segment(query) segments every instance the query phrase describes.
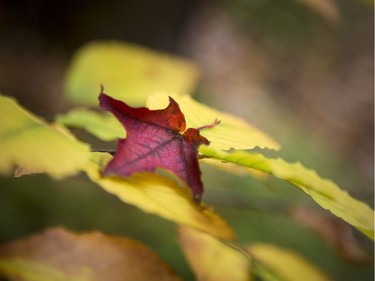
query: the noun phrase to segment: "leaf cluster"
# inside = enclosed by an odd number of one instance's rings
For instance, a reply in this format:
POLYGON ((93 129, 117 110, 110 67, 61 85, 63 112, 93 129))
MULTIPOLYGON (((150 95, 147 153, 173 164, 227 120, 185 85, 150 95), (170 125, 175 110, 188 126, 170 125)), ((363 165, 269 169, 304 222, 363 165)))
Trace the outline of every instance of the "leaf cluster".
MULTIPOLYGON (((77 139, 67 128, 81 128, 106 143, 124 137, 123 128, 113 116, 95 109, 100 84, 104 84, 108 93, 135 106, 146 106, 151 109, 161 109, 166 107, 170 95, 176 100, 185 116, 187 128, 197 128, 211 123, 216 119, 222 121, 220 125, 208 130, 202 130, 201 134, 211 142, 209 146, 202 145, 198 148, 202 161, 220 170, 253 175, 273 176, 286 181, 313 199, 320 206, 354 227, 371 239, 374 240, 374 211, 368 206, 352 197, 332 181, 321 177, 314 171, 305 167, 300 163, 290 163, 280 158, 268 158, 263 149, 279 150, 280 146, 277 141, 246 121, 203 104, 182 93, 191 92, 197 80, 198 72, 190 62, 123 43, 109 42, 91 43, 78 52, 67 75, 66 92, 72 101, 86 105, 57 116, 54 123, 50 124, 23 108, 12 98, 0 95, 0 151, 2 158, 0 162, 0 173, 4 175, 38 173, 45 173, 56 179, 62 179, 83 172, 92 181, 127 204, 133 205, 148 213, 154 214, 176 223, 181 247, 198 280, 253 280, 258 277, 264 280, 330 280, 327 276, 299 254, 277 246, 262 244, 240 245, 230 224, 205 203, 198 204, 194 201, 190 190, 181 186, 176 178, 149 172, 136 173, 128 177, 103 176, 102 171, 112 157, 109 153, 91 152, 90 144, 77 139)), ((0 275, 16 280, 123 280, 127 278, 133 280, 181 280, 176 274, 150 250, 137 242, 123 237, 113 237, 97 233, 76 234, 62 228, 53 228, 41 234, 0 246, 0 275), (126 268, 117 265, 121 264, 127 264, 126 268)))

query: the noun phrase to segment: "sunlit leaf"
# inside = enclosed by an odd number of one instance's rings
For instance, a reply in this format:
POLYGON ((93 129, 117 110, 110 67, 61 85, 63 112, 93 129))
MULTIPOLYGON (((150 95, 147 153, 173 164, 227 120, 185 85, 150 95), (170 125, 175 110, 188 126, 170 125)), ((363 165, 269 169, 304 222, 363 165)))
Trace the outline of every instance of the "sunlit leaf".
POLYGON ((93 135, 104 141, 109 141, 124 137, 125 133, 124 129, 116 118, 114 118, 112 114, 105 112, 100 112, 92 110, 84 109, 74 109, 66 114, 61 114, 56 117, 56 122, 63 124, 69 127, 78 128, 84 129, 93 135))
POLYGON ((71 136, 66 130, 61 127, 55 126, 49 126, 42 120, 24 109, 15 102, 11 97, 0 96, 0 152, 1 156, 0 165, 0 173, 9 174, 13 171, 16 166, 20 166, 24 171, 35 172, 46 172, 56 178, 61 178, 76 173, 85 166, 89 156, 89 146, 78 141, 71 136))
POLYGON ((270 159, 260 154, 243 151, 234 151, 228 152, 215 150, 207 146, 201 146, 201 152, 206 156, 219 160, 236 164, 258 170, 275 176, 285 180, 298 187, 310 196, 322 207, 330 211, 335 215, 341 218, 361 231, 373 240, 374 238, 374 211, 364 203, 353 198, 345 191, 340 189, 335 183, 330 180, 321 178, 314 170, 306 168, 301 163, 289 163, 281 159, 270 159))
POLYGON ((176 102, 171 97, 168 107, 160 110, 151 110, 144 107, 138 108, 132 107, 101 92, 99 99, 100 101, 100 108, 110 112, 118 119, 127 131, 127 135, 126 139, 120 139, 117 143, 117 150, 113 158, 104 169, 103 175, 108 175, 129 176, 135 173, 148 171, 153 173, 158 167, 172 172, 185 182, 188 187, 192 190, 194 199, 198 204, 201 200, 204 189, 198 162, 198 149, 201 144, 209 145, 209 141, 201 135, 199 130, 192 128, 186 129, 186 125, 184 116, 176 102))
POLYGON ((73 59, 66 78, 66 90, 69 97, 74 101, 91 105, 97 105, 97 98, 100 92, 100 85, 104 85, 105 91, 115 98, 120 99, 132 106, 144 106, 148 95, 157 91, 165 90, 180 93, 191 93, 196 85, 198 74, 196 67, 191 63, 186 60, 147 49, 146 48, 123 42, 109 41, 98 41, 84 46, 77 53, 73 59))
POLYGON ((0 276, 11 280, 34 281, 62 281, 69 280, 73 281, 132 280, 181 280, 157 255, 137 241, 121 237, 109 236, 96 232, 81 234, 75 234, 60 228, 52 228, 43 233, 21 240, 11 242, 0 247, 0 276))
MULTIPOLYGON (((242 149, 251 149, 256 147, 273 149, 277 150, 281 147, 277 142, 260 130, 241 119, 232 115, 218 111, 194 100, 189 96, 185 95, 177 96, 173 96, 173 97, 179 105, 186 118, 187 128, 193 127, 194 128, 210 124, 216 119, 220 120, 222 122, 213 128, 202 130, 200 133, 210 141, 210 148, 215 150, 242 149)), ((168 95, 164 93, 157 93, 150 96, 146 104, 152 109, 156 109, 165 108, 168 103, 168 95)))
MULTIPOLYGON (((354 226, 372 239, 374 238, 374 214, 373 210, 363 203, 351 197, 347 192, 342 190, 333 182, 327 179, 323 179, 314 171, 306 168, 299 163, 292 164, 280 159, 269 159, 260 154, 256 154, 241 149, 250 149, 256 147, 262 147, 278 149, 279 145, 268 136, 244 122, 226 114, 221 113, 198 103, 194 101, 188 96, 177 96, 176 98, 187 121, 187 127, 199 127, 203 125, 208 124, 217 118, 223 122, 214 128, 202 130, 202 134, 212 142, 209 146, 200 146, 199 151, 205 157, 218 160, 209 162, 218 166, 225 167, 224 162, 234 163, 240 166, 267 173, 288 181, 301 189, 308 194, 322 207, 330 211, 350 224, 354 226), (228 151, 223 151, 226 149, 232 149, 228 151)), ((164 108, 168 99, 165 94, 155 94, 150 97, 148 103, 151 108, 164 108)), ((228 170, 233 170, 232 164, 228 170)), ((242 168, 239 172, 243 172, 242 168)))
POLYGON ((223 219, 222 219, 209 208, 199 205, 193 201, 191 191, 187 188, 181 187, 176 181, 154 173, 136 173, 129 177, 118 177, 114 176, 108 177, 103 177, 100 173, 110 159, 110 155, 103 153, 93 153, 93 157, 87 168, 87 172, 90 178, 108 192, 115 195, 125 202, 136 206, 146 212, 156 214, 169 220, 196 228, 221 238, 228 239, 232 239, 234 235, 232 230, 223 219))
MULTIPOLYGON (((211 124, 216 118, 222 122, 218 125, 210 129, 202 130, 201 134, 211 141, 210 148, 222 150, 234 148, 237 149, 251 149, 255 147, 274 149, 279 149, 280 145, 274 140, 258 129, 247 123, 243 120, 233 116, 213 109, 195 101, 188 96, 184 95, 180 96, 173 95, 185 116, 187 124, 187 128, 195 128, 209 124, 211 124)), ((83 128, 99 138, 103 140, 114 140, 123 136, 123 130, 116 119, 108 115, 104 115, 98 112, 86 109, 75 110, 65 115, 60 115, 56 120, 68 126, 83 128)), ((168 95, 160 93, 156 93, 149 97, 147 105, 152 109, 157 109, 165 108, 168 104, 168 95)))
POLYGON ((278 247, 266 244, 253 244, 247 248, 252 257, 259 263, 273 272, 277 276, 279 280, 286 281, 329 281, 330 279, 314 265, 295 252, 278 247))
POLYGON ((223 280, 240 281, 250 280, 249 266, 247 258, 240 252, 218 240, 214 237, 205 233, 186 227, 179 227, 179 240, 185 255, 198 280, 211 281, 219 281, 223 280))

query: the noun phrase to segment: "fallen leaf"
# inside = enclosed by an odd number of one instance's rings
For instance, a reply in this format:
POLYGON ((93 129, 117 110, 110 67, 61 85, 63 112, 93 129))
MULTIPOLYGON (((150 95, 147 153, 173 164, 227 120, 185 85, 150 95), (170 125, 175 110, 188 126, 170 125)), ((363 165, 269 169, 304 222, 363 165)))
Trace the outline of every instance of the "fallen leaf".
POLYGON ((103 153, 92 153, 92 157, 87 167, 86 171, 91 180, 95 182, 108 192, 115 195, 124 202, 136 206, 146 212, 158 215, 166 219, 204 231, 220 238, 230 240, 234 238, 234 232, 223 219, 210 208, 201 204, 197 204, 193 201, 190 189, 181 187, 176 181, 154 173, 137 173, 129 177, 120 177, 118 176, 104 177, 100 174, 103 169, 112 158, 109 154, 103 153))
MULTIPOLYGON (((251 149, 256 147, 272 149, 276 150, 280 149, 280 144, 263 132, 242 119, 226 113, 216 110, 194 100, 190 97, 186 95, 167 94, 158 92, 149 96, 147 103, 147 107, 151 109, 161 109, 168 106, 169 95, 177 102, 181 110, 184 114, 186 122, 186 127, 190 127, 197 128, 212 123, 213 120, 217 119, 221 121, 220 126, 216 126, 208 130, 204 130, 200 133, 205 137, 210 140, 210 147, 218 150, 239 149, 251 149)), ((59 115, 56 121, 65 125, 75 127, 82 128, 99 138, 105 141, 109 141, 124 137, 120 124, 115 118, 99 112, 83 108, 78 110, 74 110, 64 115, 59 115)))
MULTIPOLYGON (((335 183, 327 179, 322 178, 314 171, 305 167, 299 163, 289 163, 281 159, 270 159, 260 154, 245 149, 260 147, 278 149, 279 145, 272 139, 257 129, 250 126, 242 120, 238 122, 237 118, 214 110, 197 102, 186 96, 173 96, 179 104, 186 117, 187 126, 202 126, 214 118, 221 120, 221 124, 209 130, 204 130, 200 133, 211 140, 210 146, 200 146, 199 151, 202 156, 208 158, 208 163, 232 172, 244 173, 244 168, 251 168, 252 171, 256 170, 267 174, 276 176, 289 182, 301 189, 315 200, 320 206, 354 226, 370 238, 374 239, 374 211, 364 203, 357 200, 349 195, 345 190, 341 190, 335 183), (227 163, 238 165, 240 169, 236 169, 234 165, 231 165, 226 169, 227 163)), ((153 109, 161 108, 165 106, 168 98, 164 93, 158 93, 149 97, 148 106, 153 109)))
MULTIPOLYGON (((240 118, 224 112, 221 112, 194 100, 189 95, 171 95, 177 102, 186 119, 186 126, 195 128, 209 124, 214 120, 217 119, 221 121, 220 125, 208 130, 204 130, 200 133, 205 137, 210 140, 210 148, 215 150, 244 149, 252 149, 256 147, 276 150, 280 149, 280 144, 271 137, 259 129, 240 118)), ((163 108, 167 105, 168 99, 168 94, 160 92, 150 95, 147 101, 147 106, 151 109, 158 109, 163 108)))
POLYGON ((97 281, 108 280, 112 281, 135 280, 182 280, 171 269, 169 265, 165 264, 156 254, 137 241, 122 237, 108 236, 98 232, 76 234, 61 228, 52 228, 44 232, 25 239, 10 242, 0 247, 0 276, 19 281, 62 281, 66 280, 79 281, 97 281))
POLYGON ((101 108, 110 112, 118 119, 125 128, 127 133, 127 138, 118 140, 116 154, 106 167, 104 171, 104 175, 120 175, 129 176, 136 172, 149 171, 155 171, 158 167, 171 171, 182 179, 193 192, 194 200, 200 203, 203 191, 203 185, 197 157, 198 155, 198 147, 202 144, 208 145, 209 141, 200 135, 200 130, 207 127, 213 127, 216 123, 196 129, 192 128, 186 129, 185 118, 178 105, 172 98, 169 98, 169 104, 165 109, 159 110, 150 110, 144 107, 138 108, 134 108, 101 92, 99 99, 101 108))

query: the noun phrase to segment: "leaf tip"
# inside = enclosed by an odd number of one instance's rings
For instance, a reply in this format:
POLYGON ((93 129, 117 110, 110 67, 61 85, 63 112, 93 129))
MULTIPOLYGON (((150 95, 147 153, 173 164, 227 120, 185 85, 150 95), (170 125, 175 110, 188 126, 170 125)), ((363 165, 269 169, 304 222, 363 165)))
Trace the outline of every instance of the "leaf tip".
POLYGON ((104 110, 108 110, 108 106, 113 99, 114 101, 114 99, 103 92, 104 88, 101 84, 101 91, 98 98, 99 100, 99 104, 100 108, 104 110))

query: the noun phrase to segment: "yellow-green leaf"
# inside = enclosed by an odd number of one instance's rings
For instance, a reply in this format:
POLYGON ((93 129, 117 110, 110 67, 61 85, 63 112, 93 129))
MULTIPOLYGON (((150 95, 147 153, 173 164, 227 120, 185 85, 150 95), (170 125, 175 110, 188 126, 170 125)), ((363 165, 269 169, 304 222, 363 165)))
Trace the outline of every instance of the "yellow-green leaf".
POLYGON ((148 95, 157 91, 173 91, 179 93, 191 93, 197 82, 198 76, 198 72, 195 66, 190 62, 186 60, 147 49, 146 48, 123 42, 109 41, 97 41, 84 46, 77 52, 68 71, 66 79, 66 90, 69 97, 74 101, 90 105, 97 105, 100 91, 100 85, 104 85, 105 91, 113 97, 124 101, 132 106, 144 106, 148 95))
POLYGON ((0 247, 0 277, 4 277, 10 280, 35 281, 63 281, 67 280, 76 281, 129 280, 167 280, 182 281, 179 277, 154 253, 139 242, 122 237, 108 236, 98 232, 76 234, 60 228, 52 228, 40 234, 34 235, 28 238, 8 243, 0 247))
MULTIPOLYGON (((202 130, 201 134, 207 138, 210 142, 210 148, 217 150, 240 149, 251 149, 256 147, 273 149, 277 150, 281 147, 277 142, 260 130, 241 119, 226 113, 221 112, 209 107, 194 100, 190 96, 184 95, 174 96, 173 97, 179 105, 181 110, 185 116, 187 125, 187 129, 191 127, 195 128, 213 123, 214 119, 218 119, 221 123, 213 128, 202 130)), ((157 94, 150 95, 147 101, 147 105, 152 109, 156 109, 165 108, 168 103, 168 95, 164 93, 155 93, 157 94)))
POLYGON ((78 141, 71 136, 64 128, 56 126, 49 126, 42 120, 19 106, 14 99, 0 95, 0 152, 1 156, 0 165, 0 173, 5 174, 10 174, 16 166, 20 166, 24 170, 32 172, 46 172, 56 178, 61 178, 76 173, 85 167, 89 156, 89 146, 78 141))
POLYGON ((265 244, 253 244, 247 248, 248 251, 255 260, 263 266, 270 270, 277 276, 279 280, 286 281, 329 281, 330 279, 314 265, 295 252, 271 245, 265 244))
POLYGON ((299 163, 288 163, 280 158, 276 159, 270 159, 260 154, 243 151, 234 151, 228 152, 215 150, 207 146, 201 146, 201 151, 203 155, 222 161, 234 163, 246 167, 258 170, 275 176, 285 180, 298 187, 310 196, 322 207, 330 211, 335 215, 341 218, 361 231, 373 240, 374 238, 374 211, 364 203, 350 196, 346 191, 342 190, 331 180, 321 178, 314 170, 308 169, 299 163))
POLYGON ((196 275, 197 280, 206 281, 224 281, 228 280, 235 281, 243 281, 250 280, 248 259, 240 252, 225 244, 214 237, 188 227, 179 227, 179 240, 185 255, 191 267, 196 275))
POLYGON ((124 128, 115 117, 111 114, 107 112, 100 112, 81 108, 83 109, 74 109, 66 114, 63 115, 61 114, 56 117, 56 122, 71 127, 81 128, 84 129, 93 135, 104 141, 109 141, 114 140, 118 138, 124 138, 126 134, 124 128))
MULTIPOLYGON (((243 167, 252 168, 248 171, 259 171, 270 174, 290 182, 300 188, 314 199, 318 204, 357 228, 368 236, 373 239, 374 235, 374 222, 373 224, 374 212, 367 205, 351 197, 347 192, 340 189, 336 184, 329 180, 321 178, 315 171, 305 168, 300 163, 292 164, 288 163, 281 159, 269 159, 260 154, 256 154, 239 149, 261 147, 277 149, 279 146, 274 140, 257 129, 253 128, 244 122, 229 115, 216 111, 194 101, 189 96, 174 96, 185 115, 187 122, 187 127, 198 127, 209 124, 216 118, 223 121, 214 128, 203 130, 202 134, 212 142, 209 146, 202 146, 198 149, 202 155, 219 161, 206 161, 222 168, 227 166, 221 162, 227 162, 236 164, 243 167), (235 148, 230 151, 223 151, 231 148, 235 148)), ((151 108, 161 108, 165 107, 168 100, 167 95, 159 93, 150 96, 148 103, 151 108)), ((233 171, 233 164, 228 168, 233 171)), ((243 173, 243 169, 237 171, 243 173)))
POLYGON ((159 175, 155 173, 136 173, 129 177, 104 177, 99 173, 111 158, 110 155, 103 153, 92 153, 92 159, 87 168, 87 172, 90 178, 108 192, 115 195, 125 202, 136 206, 146 212, 158 215, 169 220, 196 228, 216 236, 225 239, 231 239, 235 236, 233 232, 226 222, 209 208, 195 203, 192 198, 192 194, 188 188, 183 188, 175 181, 159 175))

